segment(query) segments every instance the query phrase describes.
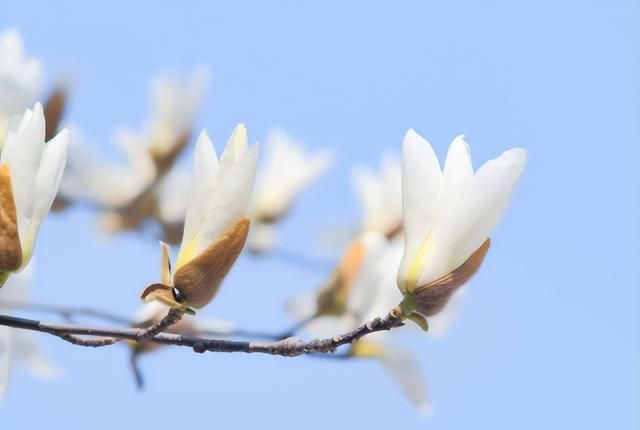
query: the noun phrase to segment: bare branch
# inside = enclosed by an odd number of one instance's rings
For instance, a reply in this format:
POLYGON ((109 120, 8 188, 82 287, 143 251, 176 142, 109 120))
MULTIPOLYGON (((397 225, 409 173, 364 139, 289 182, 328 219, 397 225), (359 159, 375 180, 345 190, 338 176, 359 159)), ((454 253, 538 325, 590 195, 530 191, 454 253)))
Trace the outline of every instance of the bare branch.
MULTIPOLYGON (((148 326, 154 322, 152 320, 144 321, 136 321, 117 314, 102 310, 83 306, 68 306, 51 304, 27 302, 28 303, 0 300, 0 308, 4 307, 42 313, 58 315, 64 319, 67 323, 75 323, 78 317, 86 317, 104 320, 104 321, 131 327, 141 328, 148 326)), ((231 331, 220 332, 213 330, 200 330, 200 335, 205 336, 231 336, 255 339, 278 340, 295 335, 310 319, 297 323, 285 332, 277 334, 239 328, 231 331)))
MULTIPOLYGON (((146 341, 162 344, 189 347, 198 353, 211 352, 233 352, 260 353, 280 356, 291 357, 307 354, 326 353, 333 353, 339 346, 350 344, 371 333, 388 330, 403 325, 402 319, 396 310, 392 310, 385 318, 376 318, 348 333, 324 339, 318 339, 308 342, 304 342, 298 338, 292 337, 273 342, 255 342, 209 339, 200 337, 166 333, 158 333, 146 341)), ((129 328, 109 328, 91 327, 68 324, 56 324, 4 315, 0 315, 0 325, 46 333, 56 336, 75 344, 85 346, 106 346, 114 343, 113 339, 125 339, 138 341, 144 336, 148 329, 129 328), (85 339, 70 335, 97 336, 101 339, 85 339)))
POLYGON ((102 347, 110 345, 120 341, 120 339, 112 337, 102 337, 94 339, 88 339, 70 334, 61 334, 57 336, 66 341, 75 345, 83 346, 88 347, 102 347))
POLYGON ((25 303, 0 300, 0 307, 19 308, 23 310, 55 314, 59 315, 69 322, 72 322, 76 316, 83 316, 100 319, 117 324, 121 324, 129 326, 133 326, 139 323, 119 315, 109 312, 82 306, 66 306, 29 302, 25 303))

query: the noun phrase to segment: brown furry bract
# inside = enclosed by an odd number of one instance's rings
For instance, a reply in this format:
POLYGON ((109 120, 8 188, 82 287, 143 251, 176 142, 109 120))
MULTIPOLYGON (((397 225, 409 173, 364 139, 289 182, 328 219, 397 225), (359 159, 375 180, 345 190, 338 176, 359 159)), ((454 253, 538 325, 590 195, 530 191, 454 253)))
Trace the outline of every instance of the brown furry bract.
POLYGON ((9 165, 0 165, 0 272, 8 272, 18 270, 22 263, 22 253, 18 230, 16 211, 11 182, 9 165))
POLYGON ((476 273, 483 261, 487 253, 490 246, 490 239, 487 239, 463 264, 448 274, 428 284, 417 288, 413 293, 416 301, 417 311, 421 314, 428 317, 436 314, 441 311, 448 301, 451 296, 459 287, 463 285, 476 273))
POLYGON ((174 287, 180 291, 185 298, 185 303, 196 308, 201 308, 210 302, 216 294, 222 281, 228 273, 238 257, 244 246, 249 230, 249 218, 243 218, 225 232, 211 245, 177 271, 174 276, 174 287))

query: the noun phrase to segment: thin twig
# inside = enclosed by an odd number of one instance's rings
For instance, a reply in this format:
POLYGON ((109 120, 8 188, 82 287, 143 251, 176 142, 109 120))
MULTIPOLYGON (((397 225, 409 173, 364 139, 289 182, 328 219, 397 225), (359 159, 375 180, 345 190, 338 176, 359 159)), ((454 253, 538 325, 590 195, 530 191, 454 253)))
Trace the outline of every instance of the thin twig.
MULTIPOLYGON (((156 334, 147 341, 160 344, 190 347, 196 352, 200 353, 209 352, 233 352, 260 353, 290 357, 306 354, 325 353, 331 353, 343 345, 350 344, 364 336, 375 332, 387 330, 403 325, 402 319, 394 310, 383 318, 376 318, 348 333, 324 339, 318 339, 308 342, 304 342, 297 338, 293 337, 273 342, 255 342, 209 339, 200 337, 165 333, 156 334)), ((67 335, 85 335, 139 341, 140 337, 145 333, 147 329, 125 328, 107 328, 91 327, 68 324, 55 324, 5 315, 0 315, 0 325, 47 333, 60 337, 66 336, 65 340, 70 341, 67 335)))
POLYGON ((148 327, 144 328, 140 330, 136 339, 138 342, 150 340, 155 336, 176 323, 182 319, 183 312, 174 308, 170 308, 166 316, 159 321, 148 327))
POLYGON ((144 387, 145 382, 144 377, 138 363, 139 353, 132 347, 130 354, 130 364, 135 381, 137 389, 141 391, 144 387))
POLYGON ((278 341, 295 335, 306 326, 311 322, 318 318, 318 314, 314 314, 297 322, 291 327, 286 331, 280 334, 275 337, 278 341))
POLYGON ((23 310, 55 314, 59 315, 69 322, 73 321, 73 317, 78 316, 83 316, 100 319, 117 324, 121 324, 129 326, 133 326, 139 323, 119 315, 96 309, 79 306, 66 306, 27 302, 28 303, 0 300, 0 307, 19 308, 23 310))
MULTIPOLYGON (((27 302, 28 303, 0 300, 0 309, 5 308, 19 309, 28 311, 58 315, 63 318, 66 322, 73 323, 77 322, 76 317, 86 317, 100 319, 105 321, 123 325, 130 327, 142 328, 152 324, 152 320, 144 321, 137 321, 109 312, 97 309, 81 306, 69 306, 50 304, 27 302)), ((204 330, 199 333, 204 336, 218 336, 235 337, 270 340, 279 340, 294 335, 296 330, 290 329, 286 331, 287 335, 270 333, 247 329, 239 329, 231 331, 220 332, 212 330, 204 330)), ((296 327, 300 325, 296 323, 296 327)))
POLYGON ((335 266, 334 262, 306 255, 280 247, 278 247, 271 250, 267 255, 272 258, 277 259, 285 263, 305 269, 312 272, 320 273, 324 273, 332 270, 335 266))
POLYGON ((101 347, 108 346, 120 341, 120 338, 110 337, 102 337, 94 339, 88 339, 78 336, 71 334, 61 334, 57 336, 66 341, 75 345, 89 347, 101 347))

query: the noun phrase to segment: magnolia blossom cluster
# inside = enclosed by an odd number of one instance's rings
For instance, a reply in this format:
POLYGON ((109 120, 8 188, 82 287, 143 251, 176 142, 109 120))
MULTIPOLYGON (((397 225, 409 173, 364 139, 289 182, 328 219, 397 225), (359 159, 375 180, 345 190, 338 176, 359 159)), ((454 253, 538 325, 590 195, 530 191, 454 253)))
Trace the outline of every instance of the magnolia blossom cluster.
MULTIPOLYGON (((338 266, 326 283, 316 292, 293 299, 288 305, 289 311, 299 319, 307 321, 307 329, 316 336, 325 336, 354 329, 372 318, 383 316, 391 309, 435 334, 444 334, 458 308, 460 300, 451 300, 478 269, 488 251, 490 235, 503 213, 526 163, 527 153, 522 149, 513 149, 488 162, 474 173, 469 148, 462 136, 457 137, 451 144, 442 170, 430 144, 413 130, 409 130, 404 137, 401 163, 389 155, 384 157, 379 173, 364 167, 354 169, 354 180, 363 211, 362 230, 347 246, 338 266)), ((382 332, 364 338, 354 344, 351 352, 353 356, 378 359, 408 398, 421 412, 428 413, 431 409, 420 367, 409 351, 388 340, 390 333, 382 332)))
MULTIPOLYGON (((307 188, 331 165, 332 155, 326 151, 310 152, 283 130, 272 132, 266 140, 266 164, 259 166, 259 144, 250 144, 245 124, 237 124, 219 157, 206 131, 198 135, 190 172, 174 165, 194 133, 195 118, 206 84, 206 73, 196 70, 185 82, 164 76, 153 83, 151 115, 139 131, 123 130, 115 136, 127 162, 120 165, 105 164, 77 138, 65 129, 46 141, 48 114, 40 103, 32 104, 39 94, 41 63, 27 58, 17 33, 12 31, 0 37, 0 280, 9 284, 0 290, 0 304, 10 302, 7 290, 20 290, 20 275, 31 259, 40 225, 52 206, 59 211, 79 202, 88 203, 100 213, 107 231, 138 230, 150 219, 159 226, 161 263, 158 279, 142 291, 141 298, 146 303, 137 319, 141 322, 157 321, 169 308, 189 315, 212 301, 247 243, 250 252, 264 256, 277 245, 277 228, 307 188), (170 244, 180 244, 176 262, 171 265, 170 244)), ((453 140, 442 168, 430 144, 412 129, 404 137, 401 160, 389 153, 383 158, 379 172, 365 167, 354 168, 353 177, 363 214, 359 230, 350 240, 334 271, 317 291, 291 300, 287 307, 315 336, 329 336, 356 328, 371 319, 390 312, 427 330, 450 321, 456 292, 477 272, 489 249, 491 235, 504 212, 527 161, 525 149, 511 149, 474 171, 468 146, 462 135, 453 140)), ((419 366, 408 350, 391 341, 388 332, 363 337, 352 345, 350 356, 379 360, 417 408, 427 413, 430 408, 419 366)), ((20 354, 39 374, 53 374, 31 340, 27 341, 6 327, 0 327, 0 395, 6 385, 12 355, 20 354)), ((175 332, 195 335, 201 331, 202 320, 184 320, 169 329, 175 332)), ((132 344, 133 355, 153 349, 152 343, 132 344)), ((215 323, 219 333, 232 333, 230 325, 215 323)))

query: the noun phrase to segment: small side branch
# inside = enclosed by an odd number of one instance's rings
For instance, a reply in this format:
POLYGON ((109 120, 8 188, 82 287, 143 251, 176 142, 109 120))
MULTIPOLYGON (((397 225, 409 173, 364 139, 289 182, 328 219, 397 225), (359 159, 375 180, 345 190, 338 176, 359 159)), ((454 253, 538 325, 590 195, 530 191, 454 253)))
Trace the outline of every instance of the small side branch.
POLYGON ((176 323, 182 319, 183 311, 172 308, 168 311, 167 315, 160 320, 149 327, 140 330, 136 339, 138 342, 150 340, 155 336, 176 323))
POLYGON ((25 302, 16 302, 0 300, 0 307, 17 308, 29 311, 55 314, 59 315, 68 322, 72 322, 78 317, 82 316, 91 318, 95 318, 117 324, 132 326, 136 323, 127 318, 106 311, 80 306, 65 306, 39 303, 25 302))
MULTIPOLYGON (((189 347, 198 353, 211 352, 233 352, 260 353, 288 357, 298 356, 307 354, 332 353, 342 345, 350 344, 367 335, 375 332, 389 330, 403 325, 402 319, 395 311, 391 311, 385 318, 376 318, 348 333, 324 339, 318 339, 308 342, 304 342, 298 338, 292 337, 273 342, 253 342, 210 339, 199 337, 160 332, 167 327, 161 327, 159 332, 148 338, 151 328, 158 329, 155 325, 150 328, 143 329, 131 328, 107 328, 91 327, 68 324, 56 324, 4 315, 0 315, 0 325, 46 333, 62 338, 67 341, 78 345, 95 347, 111 345, 118 340, 126 339, 136 341, 143 339, 159 344, 189 347), (96 336, 100 338, 87 340, 77 336, 96 336)), ((171 312, 162 320, 176 318, 176 314, 170 317, 171 312)))

